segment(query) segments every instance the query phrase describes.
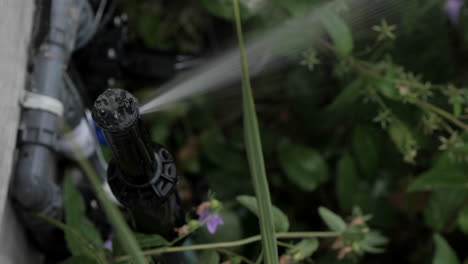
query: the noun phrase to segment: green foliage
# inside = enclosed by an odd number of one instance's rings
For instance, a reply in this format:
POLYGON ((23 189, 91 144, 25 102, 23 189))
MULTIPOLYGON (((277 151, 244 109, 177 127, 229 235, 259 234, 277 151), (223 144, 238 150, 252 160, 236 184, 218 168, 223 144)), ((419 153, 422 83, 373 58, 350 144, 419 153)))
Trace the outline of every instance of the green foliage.
POLYGON ((339 111, 348 108, 362 96, 363 80, 359 79, 357 79, 346 85, 340 93, 335 97, 333 101, 326 109, 329 111, 339 111))
POLYGON ((330 35, 335 45, 337 52, 341 55, 347 55, 352 52, 353 48, 353 38, 350 30, 348 26, 344 20, 337 14, 333 11, 327 8, 323 8, 320 12, 319 17, 325 28, 330 35))
POLYGON ((214 250, 211 250, 207 251, 203 251, 200 255, 197 263, 202 264, 219 264, 220 262, 220 257, 218 253, 214 250))
POLYGON ((376 254, 384 252, 383 246, 387 245, 388 239, 380 234, 378 231, 370 230, 366 222, 372 217, 369 215, 362 215, 360 209, 356 207, 353 210, 353 219, 348 225, 341 217, 325 207, 319 207, 319 214, 330 230, 340 233, 335 246, 336 249, 341 249, 342 254, 344 254, 341 258, 349 253, 353 255, 361 255, 365 253, 369 253, 376 254))
POLYGON ((138 243, 142 249, 148 248, 152 248, 171 245, 170 244, 165 238, 161 236, 156 234, 152 234, 134 233, 136 239, 138 243))
POLYGON ((83 234, 76 230, 61 222, 49 217, 42 215, 38 215, 36 216, 62 230, 64 232, 69 234, 68 239, 75 239, 77 243, 73 244, 77 253, 84 254, 83 256, 75 256, 78 257, 83 257, 87 259, 89 258, 99 264, 106 264, 108 263, 104 256, 104 249, 95 247, 92 243, 85 238, 83 234))
POLYGON ((65 221, 68 227, 73 230, 73 233, 65 230, 65 236, 67 243, 69 249, 74 256, 93 256, 96 252, 89 252, 89 250, 95 250, 97 248, 101 248, 103 244, 100 234, 91 222, 86 218, 85 211, 85 204, 79 192, 73 184, 70 176, 66 177, 65 178, 63 190, 63 194, 65 213, 65 221), (74 236, 74 232, 77 232, 83 235, 87 242, 92 245, 92 249, 88 246, 84 246, 74 236))
POLYGON ((300 188, 306 191, 313 191, 321 184, 327 180, 329 175, 327 164, 319 152, 315 150, 302 145, 292 144, 284 144, 279 147, 278 154, 278 158, 282 168, 289 180, 290 180, 300 188))
POLYGON ((352 141, 353 152, 360 167, 363 173, 369 178, 375 178, 377 172, 380 165, 381 141, 377 131, 368 126, 358 126, 353 130, 352 141))
POLYGON ((300 261, 310 257, 318 248, 319 247, 319 243, 318 239, 314 238, 312 239, 305 239, 294 245, 294 247, 290 248, 288 251, 288 255, 292 256, 293 260, 296 261, 300 261))
POLYGON ((161 43, 160 35, 158 32, 160 25, 160 19, 151 12, 145 9, 139 16, 138 23, 136 26, 138 34, 140 35, 147 46, 154 47, 161 47, 160 43, 161 43))
POLYGON ((371 28, 375 31, 379 33, 377 40, 380 41, 387 40, 385 39, 393 40, 396 38, 395 34, 396 26, 394 25, 389 25, 385 19, 382 19, 380 24, 379 25, 375 25, 371 28))
POLYGON ((175 0, 167 3, 160 1, 121 1, 129 17, 131 32, 135 33, 136 37, 144 43, 148 47, 154 48, 165 51, 170 51, 179 50, 184 53, 188 53, 199 52, 204 44, 204 40, 200 35, 204 33, 208 22, 202 9, 196 9, 191 6, 182 5, 179 0, 175 0))
POLYGON ((343 232, 346 230, 347 226, 344 220, 339 216, 328 209, 324 207, 319 207, 319 212, 320 216, 322 219, 326 224, 330 230, 337 232, 343 232))
POLYGON ((320 64, 320 60, 317 57, 317 55, 315 51, 314 50, 310 50, 303 53, 303 55, 304 59, 302 60, 300 64, 306 66, 311 72, 315 67, 316 65, 320 64))
MULTIPOLYGON (((276 65, 284 60, 274 60, 267 65, 279 69, 255 77, 253 94, 248 79, 246 57, 242 59, 244 128, 241 121, 239 103, 224 97, 224 90, 220 90, 223 97, 199 96, 181 110, 175 107, 156 115, 150 131, 153 139, 168 146, 176 155, 184 190, 181 196, 189 209, 199 197, 198 189, 208 188, 227 204, 239 202, 260 218, 260 222, 242 207, 232 206, 219 212, 225 223, 213 236, 203 228, 195 230, 191 238, 195 247, 200 243, 216 243, 203 249, 200 263, 227 261, 253 263, 272 262, 275 258, 275 234, 292 230, 288 235, 302 234, 282 243, 289 249, 282 251, 292 262, 337 263, 386 263, 391 256, 392 262, 427 263, 434 253, 433 263, 460 263, 456 256, 461 245, 455 244, 468 234, 467 178, 468 164, 468 95, 466 70, 468 66, 467 5, 463 6, 458 24, 448 23, 443 10, 445 1, 365 1, 365 6, 360 6, 361 1, 345 1, 305 0, 245 1, 239 0, 243 25, 255 38, 277 25, 288 25, 290 19, 300 19, 315 11, 311 24, 304 24, 299 40, 287 38, 271 44, 272 49, 264 51, 274 57, 276 49, 287 55, 288 64, 276 65), (301 231, 319 231, 320 219, 311 213, 321 204, 336 209, 335 213, 321 206, 318 214, 331 232, 307 234, 301 231), (232 241, 241 243, 226 254, 215 246, 232 241), (440 235, 434 235, 435 250, 426 239, 436 232, 442 232, 452 245, 453 250, 440 235), (246 236, 258 233, 258 223, 265 242, 260 246, 259 238, 243 240, 246 236), (367 258, 366 254, 382 253, 387 245, 392 247, 386 254, 367 258), (334 239, 323 243, 315 238, 323 236, 334 239), (374 217, 363 215, 357 207, 374 217), (256 196, 238 196, 251 193, 256 196), (303 239, 300 243, 291 239, 303 239)), ((231 24, 234 19, 232 2, 227 0, 173 1, 148 1, 140 0, 125 4, 136 30, 137 38, 149 47, 181 53, 222 52, 226 41, 234 38, 231 24)), ((150 244, 143 243, 137 234, 140 245, 146 249, 164 250, 166 245, 157 235, 149 237, 150 244)), ((89 237, 67 231, 79 246, 89 237)), ((115 241, 114 256, 127 254, 119 249, 115 241)))
POLYGON ((77 146, 74 138, 67 138, 71 141, 74 151, 78 157, 78 161, 89 181, 91 186, 94 190, 99 201, 106 215, 108 220, 115 230, 119 244, 121 244, 124 249, 124 251, 130 255, 132 261, 138 264, 144 264, 145 260, 138 244, 133 234, 126 223, 122 215, 115 205, 110 200, 102 187, 101 182, 90 163, 84 156, 80 149, 77 146))
POLYGON ((363 251, 376 254, 384 252, 383 246, 384 246, 388 243, 388 239, 383 236, 379 233, 374 231, 370 231, 372 232, 368 232, 364 233, 364 237, 360 245, 363 251))
POLYGON ((262 238, 263 249, 265 253, 265 262, 268 264, 274 264, 278 263, 278 253, 276 240, 274 236, 273 205, 272 206, 263 155, 258 122, 255 107, 251 86, 243 37, 239 6, 237 0, 233 0, 234 11, 236 24, 236 30, 239 43, 240 51, 242 75, 242 90, 243 100, 244 122, 244 130, 245 142, 251 175, 258 203, 258 215, 260 222, 260 227, 262 238))
POLYGON ((336 191, 337 198, 341 208, 347 210, 351 210, 356 203, 356 192, 358 191, 357 187, 360 181, 359 176, 355 162, 350 154, 346 154, 338 163, 337 168, 336 191))
MULTIPOLYGON (((274 206, 273 207, 273 219, 275 227, 275 231, 278 232, 285 232, 289 230, 289 221, 287 216, 278 208, 274 206)), ((253 213, 258 216, 257 198, 253 197, 254 196, 241 195, 236 198, 238 202, 248 209, 253 213)))
POLYGON ((451 223, 456 218, 458 214, 457 214, 463 204, 464 201, 467 196, 467 192, 465 191, 449 190, 441 189, 433 192, 427 205, 424 212, 424 219, 426 224, 431 228, 436 231, 441 231, 448 227, 451 223))
POLYGON ((468 169, 468 164, 464 162, 457 162, 450 158, 448 154, 445 154, 440 157, 434 162, 434 166, 429 170, 425 172, 420 175, 414 180, 411 183, 408 187, 408 191, 413 191, 432 190, 443 189, 447 190, 452 189, 468 189, 468 177, 466 177, 466 172, 468 169))
POLYGON ((245 172, 246 162, 246 158, 240 152, 236 151, 233 147, 226 139, 219 129, 216 129, 204 135, 201 139, 201 147, 204 154, 209 161, 218 166, 230 171, 237 172, 245 172))
POLYGON ((461 210, 457 219, 457 223, 459 228, 466 234, 468 234, 468 206, 465 205, 462 210, 461 210))
POLYGON ((453 250, 444 238, 438 234, 434 234, 433 239, 434 239, 435 247, 435 254, 432 261, 432 264, 460 264, 460 262, 457 257, 454 251, 453 250))
POLYGON ((397 147, 404 156, 405 161, 410 162, 414 162, 414 158, 416 157, 417 153, 417 142, 412 132, 407 125, 399 120, 395 120, 389 125, 388 130, 389 135, 392 140, 397 147))

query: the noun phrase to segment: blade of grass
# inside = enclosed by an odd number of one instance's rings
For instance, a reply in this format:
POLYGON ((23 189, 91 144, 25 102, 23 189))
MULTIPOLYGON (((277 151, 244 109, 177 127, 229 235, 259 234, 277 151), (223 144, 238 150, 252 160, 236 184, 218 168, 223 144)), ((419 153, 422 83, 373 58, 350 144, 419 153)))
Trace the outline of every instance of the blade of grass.
MULTIPOLYGON (((88 178, 95 192, 97 197, 101 204, 108 220, 114 229, 118 239, 124 249, 131 257, 135 264, 146 264, 146 262, 142 252, 134 236, 117 207, 109 199, 101 186, 101 183, 98 176, 87 159, 86 159, 81 151, 77 146, 73 137, 69 136, 68 140, 71 142, 74 151, 78 157, 78 161, 88 178)), ((66 132, 70 130, 68 126, 65 126, 66 132)), ((65 135, 69 135, 69 133, 64 133, 65 135)))
POLYGON ((242 80, 243 107, 244 113, 244 130, 248 160, 258 204, 259 212, 260 228, 265 259, 265 263, 270 264, 274 264, 278 263, 278 258, 277 243, 275 237, 275 231, 273 217, 273 212, 268 184, 266 175, 263 155, 261 141, 259 133, 258 123, 250 82, 247 60, 245 52, 238 0, 233 0, 234 14, 241 58, 242 80))

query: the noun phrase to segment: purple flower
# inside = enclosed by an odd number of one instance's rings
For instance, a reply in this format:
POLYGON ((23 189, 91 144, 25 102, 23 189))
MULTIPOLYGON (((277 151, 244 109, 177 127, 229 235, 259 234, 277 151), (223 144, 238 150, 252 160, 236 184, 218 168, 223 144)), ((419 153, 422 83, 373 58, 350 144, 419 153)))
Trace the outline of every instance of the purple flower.
POLYGON ((207 207, 201 211, 198 221, 200 222, 204 222, 206 220, 206 226, 208 230, 211 234, 215 234, 218 225, 224 225, 224 222, 218 213, 212 214, 210 209, 211 208, 207 207))
POLYGON ((454 24, 458 23, 459 13, 460 15, 460 10, 464 3, 464 0, 447 0, 445 6, 445 11, 450 21, 454 24))
POLYGON ((104 248, 108 249, 108 250, 112 251, 113 247, 112 239, 110 238, 104 242, 104 248))

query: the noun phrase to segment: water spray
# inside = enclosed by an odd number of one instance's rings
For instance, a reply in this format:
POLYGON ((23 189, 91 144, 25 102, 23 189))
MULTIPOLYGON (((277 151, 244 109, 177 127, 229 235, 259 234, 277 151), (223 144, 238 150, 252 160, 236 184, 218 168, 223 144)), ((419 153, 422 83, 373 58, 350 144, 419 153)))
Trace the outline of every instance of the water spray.
POLYGON ((92 115, 98 126, 102 129, 107 142, 112 152, 112 159, 109 164, 107 178, 110 188, 120 203, 131 211, 136 230, 147 233, 158 233, 169 239, 176 235, 174 228, 183 225, 183 215, 176 189, 176 184, 178 179, 174 159, 167 149, 151 141, 140 119, 138 100, 125 90, 117 89, 108 89, 96 99, 92 115))
MULTIPOLYGON (((345 21, 352 32, 357 33, 378 23, 380 19, 385 18, 389 20, 398 15, 400 8, 408 1, 398 0, 387 0, 383 1, 375 0, 335 0, 317 6, 302 16, 291 19, 247 42, 246 47, 246 55, 248 60, 250 77, 255 77, 267 71, 277 70, 284 66, 298 61, 297 54, 304 50, 312 48, 318 51, 323 48, 321 42, 327 42, 329 38, 320 17, 326 10, 339 13, 341 18, 345 21)), ((145 114, 160 111, 168 108, 178 102, 192 98, 197 94, 211 92, 228 87, 233 87, 241 78, 240 61, 238 48, 234 47, 201 66, 167 83, 158 89, 141 107, 141 114, 145 114)))

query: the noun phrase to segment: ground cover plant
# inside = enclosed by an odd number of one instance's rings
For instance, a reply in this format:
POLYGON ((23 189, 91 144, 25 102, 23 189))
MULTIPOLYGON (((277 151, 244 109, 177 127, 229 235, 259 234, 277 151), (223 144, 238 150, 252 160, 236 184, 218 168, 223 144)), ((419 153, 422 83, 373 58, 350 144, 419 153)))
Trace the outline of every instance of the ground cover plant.
MULTIPOLYGON (((69 247, 73 255, 66 263, 156 263, 161 255, 171 252, 186 252, 197 263, 415 263, 455 264, 467 262, 468 256, 465 250, 468 230, 468 91, 466 87, 468 63, 468 8, 462 0, 416 0, 388 6, 394 12, 389 16, 369 12, 370 22, 356 30, 346 19, 350 1, 333 1, 334 8, 324 10, 319 20, 325 34, 318 41, 286 54, 290 62, 279 69, 249 79, 246 59, 242 65, 242 84, 235 87, 243 94, 232 99, 211 94, 199 95, 194 99, 149 116, 145 119, 154 140, 165 145, 175 153, 181 178, 178 191, 187 210, 187 224, 176 229, 180 236, 171 242, 156 234, 132 234, 121 215, 102 193, 96 191, 114 231, 112 238, 102 238, 84 215, 82 201, 70 180, 64 186, 66 212, 65 223, 54 223, 64 229, 69 247)), ((122 1, 136 33, 134 38, 151 48, 203 55, 212 47, 213 34, 226 41, 236 39, 243 45, 242 36, 253 37, 292 18, 297 18, 332 1, 235 1, 226 0, 174 1, 122 1)), ((122 83, 122 87, 133 90, 143 98, 152 87, 133 87, 128 83, 122 83)), ((82 164, 91 179, 95 177, 84 159, 82 164)))

